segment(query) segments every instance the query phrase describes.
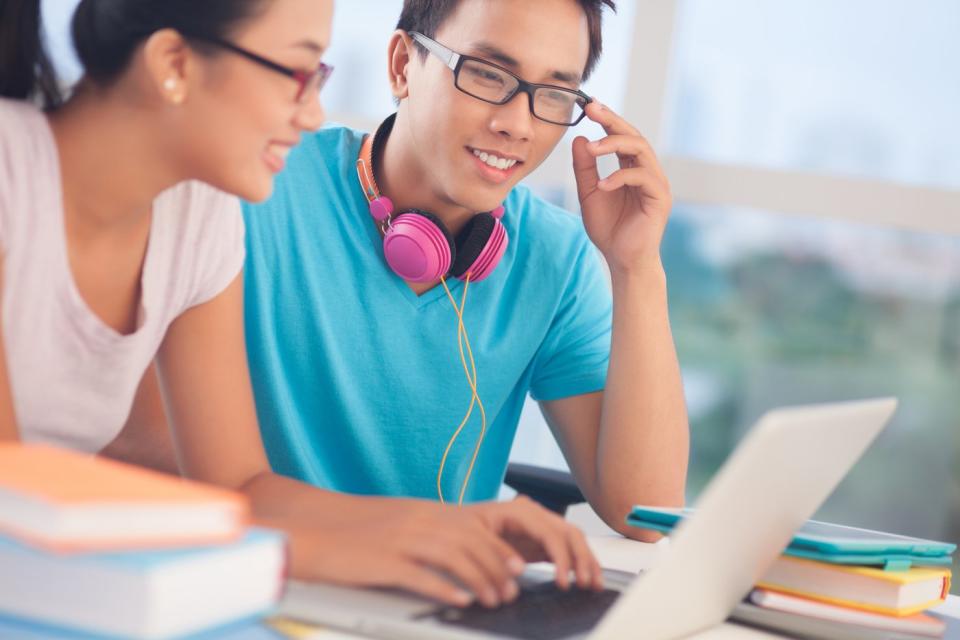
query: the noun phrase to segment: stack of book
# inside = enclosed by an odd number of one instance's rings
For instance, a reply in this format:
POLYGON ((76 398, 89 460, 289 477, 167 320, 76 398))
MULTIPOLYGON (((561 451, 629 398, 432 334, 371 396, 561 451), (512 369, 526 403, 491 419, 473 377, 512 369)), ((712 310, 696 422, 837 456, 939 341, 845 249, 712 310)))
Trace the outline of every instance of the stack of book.
POLYGON ((43 446, 0 444, 0 624, 111 637, 180 638, 234 625, 270 613, 283 587, 286 556, 283 536, 276 532, 248 527, 249 508, 242 495, 103 459, 43 446))
MULTIPOLYGON (((895 638, 900 639, 942 637, 947 629, 943 619, 925 612, 946 600, 950 590, 952 555, 957 545, 815 521, 809 521, 798 530, 780 558, 766 571, 744 603, 735 610, 733 618, 747 623, 793 631, 806 638, 849 639, 895 638)), ((693 510, 636 506, 626 520, 637 527, 668 533, 693 510)))
POLYGON ((785 554, 767 571, 749 597, 752 603, 763 608, 835 622, 843 626, 857 626, 910 636, 927 637, 941 637, 946 629, 942 619, 923 613, 946 600, 951 582, 950 568, 935 566, 912 566, 906 569, 893 570, 875 566, 841 564, 800 558, 785 554))

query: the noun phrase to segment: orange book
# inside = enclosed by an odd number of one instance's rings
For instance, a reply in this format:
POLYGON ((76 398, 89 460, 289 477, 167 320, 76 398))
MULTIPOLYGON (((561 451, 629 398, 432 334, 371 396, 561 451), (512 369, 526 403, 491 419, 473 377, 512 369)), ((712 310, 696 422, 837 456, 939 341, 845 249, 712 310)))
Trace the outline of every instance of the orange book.
POLYGON ((779 558, 762 577, 756 586, 769 590, 845 607, 894 616, 910 616, 942 603, 948 595, 952 576, 949 568, 933 567, 915 567, 902 571, 890 571, 875 567, 838 565, 784 555, 779 558))
POLYGON ((236 539, 242 534, 249 517, 249 507, 245 497, 237 493, 107 459, 42 445, 2 444, 0 448, 0 532, 32 544, 63 551, 172 547, 220 543, 236 539))

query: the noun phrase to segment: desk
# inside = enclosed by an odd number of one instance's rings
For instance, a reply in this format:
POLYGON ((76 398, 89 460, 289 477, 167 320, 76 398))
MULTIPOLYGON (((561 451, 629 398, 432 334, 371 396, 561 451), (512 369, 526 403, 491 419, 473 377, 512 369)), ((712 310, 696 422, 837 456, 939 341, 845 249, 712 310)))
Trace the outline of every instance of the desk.
MULTIPOLYGON (((636 573, 651 566, 658 555, 670 541, 666 539, 657 544, 646 544, 624 538, 607 527, 586 504, 572 506, 568 513, 568 519, 586 532, 591 547, 603 568, 636 573)), ((761 631, 730 623, 725 623, 691 637, 700 640, 744 640, 781 639, 785 637, 779 634, 761 631)), ((950 595, 944 604, 932 610, 943 615, 960 619, 960 596, 950 595)), ((950 638, 949 633, 945 640, 950 638)))
MULTIPOLYGON (((656 544, 642 543, 624 538, 610 529, 585 505, 579 505, 570 509, 568 519, 582 528, 587 534, 589 543, 600 563, 606 569, 612 569, 634 573, 652 566, 658 556, 670 542, 666 539, 656 544)), ((696 640, 782 640, 785 636, 729 623, 725 623, 690 637, 696 640)), ((282 629, 289 637, 301 640, 360 640, 360 637, 335 631, 319 630, 306 627, 289 627, 282 629)), ((947 603, 933 610, 951 617, 960 618, 960 596, 949 596, 947 603)))
MULTIPOLYGON (((785 636, 770 632, 762 631, 734 624, 725 623, 690 637, 696 640, 783 640, 785 636)), ((365 640, 360 636, 332 630, 323 630, 286 621, 277 621, 276 630, 280 631, 289 638, 297 640, 365 640)), ((960 618, 960 596, 951 595, 945 604, 933 610, 952 617, 960 618)), ((633 542, 629 544, 639 545, 644 544, 633 542)), ((951 640, 949 634, 944 640, 951 640)))
MULTIPOLYGON (((630 540, 612 532, 606 533, 594 533, 588 535, 588 540, 601 565, 606 569, 615 569, 634 573, 650 567, 669 542, 654 544, 647 544, 630 540)), ((730 623, 726 623, 692 636, 697 640, 744 640, 781 639, 785 636, 771 632, 765 632, 730 623)), ((938 613, 960 619, 960 596, 951 595, 943 605, 934 609, 938 613)))
MULTIPOLYGON (((627 539, 609 530, 603 531, 594 524, 578 523, 587 525, 589 543, 604 569, 613 569, 635 573, 652 565, 657 555, 663 551, 668 543, 648 544, 627 539)), ((690 637, 696 640, 782 640, 785 636, 729 623, 725 623, 690 637)), ((320 630, 307 627, 292 626, 279 629, 291 637, 300 640, 361 640, 360 636, 352 635, 330 630, 320 630)), ((936 609, 939 613, 960 619, 960 596, 949 596, 947 602, 936 609)))

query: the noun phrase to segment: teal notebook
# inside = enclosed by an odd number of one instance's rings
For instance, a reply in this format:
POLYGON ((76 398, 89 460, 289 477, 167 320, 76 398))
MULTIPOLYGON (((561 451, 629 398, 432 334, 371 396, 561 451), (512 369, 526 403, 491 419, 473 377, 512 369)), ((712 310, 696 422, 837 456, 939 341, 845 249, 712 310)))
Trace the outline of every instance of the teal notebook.
MULTIPOLYGON (((947 543, 811 520, 804 524, 796 533, 784 553, 793 556, 837 564, 880 566, 890 570, 905 570, 914 565, 933 566, 950 566, 956 545, 947 543)), ((669 533, 685 517, 690 516, 695 510, 640 506, 635 506, 626 519, 627 525, 669 533)))

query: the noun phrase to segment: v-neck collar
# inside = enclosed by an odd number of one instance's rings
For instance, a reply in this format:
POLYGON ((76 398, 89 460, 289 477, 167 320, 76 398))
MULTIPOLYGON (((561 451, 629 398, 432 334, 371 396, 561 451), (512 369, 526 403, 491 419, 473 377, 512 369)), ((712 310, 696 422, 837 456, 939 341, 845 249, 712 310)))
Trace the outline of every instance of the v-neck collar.
POLYGON ((102 343, 111 345, 132 342, 139 340, 150 317, 150 295, 154 292, 151 276, 155 259, 158 230, 156 199, 151 203, 151 208, 147 244, 141 266, 139 299, 137 303, 136 325, 131 332, 122 332, 110 325, 94 311, 82 294, 72 270, 66 228, 63 174, 57 142, 47 116, 43 113, 44 131, 50 151, 53 155, 56 187, 52 193, 52 228, 57 239, 57 259, 59 273, 73 307, 74 314, 72 318, 90 337, 94 337, 102 343))

